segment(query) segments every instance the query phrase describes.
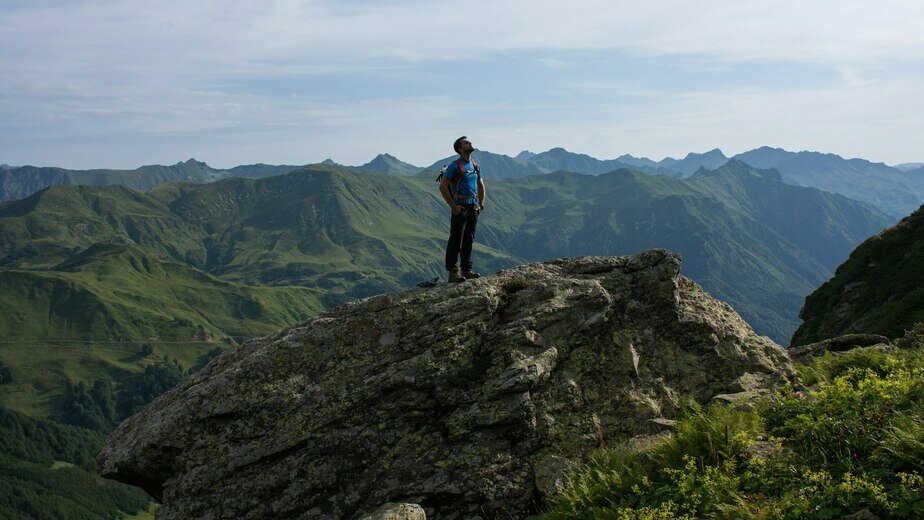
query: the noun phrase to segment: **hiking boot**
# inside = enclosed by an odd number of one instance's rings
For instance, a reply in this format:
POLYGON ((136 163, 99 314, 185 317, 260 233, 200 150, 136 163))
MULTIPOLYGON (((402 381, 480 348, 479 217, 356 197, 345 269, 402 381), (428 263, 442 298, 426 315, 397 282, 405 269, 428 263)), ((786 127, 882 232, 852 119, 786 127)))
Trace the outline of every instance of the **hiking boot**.
POLYGON ((466 278, 461 274, 458 269, 454 269, 449 272, 448 281, 451 282, 456 283, 465 281, 466 278))
POLYGON ((474 272, 470 270, 466 271, 462 271, 462 276, 466 279, 478 278, 481 276, 476 272, 474 272))

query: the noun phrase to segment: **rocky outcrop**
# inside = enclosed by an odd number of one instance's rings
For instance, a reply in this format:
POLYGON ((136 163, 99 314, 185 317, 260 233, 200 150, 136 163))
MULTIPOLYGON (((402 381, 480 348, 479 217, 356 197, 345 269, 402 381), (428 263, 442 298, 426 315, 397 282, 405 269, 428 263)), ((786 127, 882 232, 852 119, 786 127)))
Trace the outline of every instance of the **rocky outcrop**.
POLYGON ((795 333, 791 341, 791 346, 804 345, 847 334, 875 334, 894 339, 902 336, 917 324, 924 321, 924 205, 896 225, 866 240, 855 249, 847 260, 837 268, 835 275, 805 299, 805 303, 800 315, 804 322, 795 333))
POLYGON ((591 448, 651 432, 651 419, 672 419, 686 395, 704 404, 718 395, 755 391, 778 384, 793 374, 787 352, 764 336, 760 337, 727 305, 712 298, 692 281, 680 276, 680 257, 660 249, 625 257, 582 257, 525 265, 466 282, 376 296, 348 304, 275 334, 226 351, 197 373, 121 424, 111 435, 97 458, 106 476, 143 487, 162 502, 157 518, 361 518, 391 504, 419 504, 430 518, 511 518, 538 510, 544 498, 566 482, 567 459, 578 459, 591 448))
POLYGON ((793 361, 805 364, 809 363, 813 357, 822 355, 826 352, 843 353, 852 351, 856 349, 872 348, 883 351, 895 350, 895 346, 884 336, 872 334, 849 334, 802 346, 788 349, 788 353, 793 361))

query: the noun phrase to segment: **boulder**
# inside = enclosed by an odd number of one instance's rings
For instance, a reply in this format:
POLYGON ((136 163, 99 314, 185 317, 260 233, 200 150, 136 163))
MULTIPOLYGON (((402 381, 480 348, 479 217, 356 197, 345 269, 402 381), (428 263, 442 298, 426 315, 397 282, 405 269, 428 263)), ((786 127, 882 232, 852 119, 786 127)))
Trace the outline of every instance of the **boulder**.
POLYGON ((730 306, 709 296, 697 284, 680 275, 680 256, 663 250, 650 250, 633 256, 568 258, 524 265, 462 283, 381 295, 349 303, 282 331, 225 351, 201 370, 122 423, 108 438, 97 459, 105 476, 140 486, 162 502, 156 518, 362 518, 385 503, 419 504, 431 519, 518 517, 538 511, 545 496, 565 483, 569 465, 563 459, 578 460, 592 449, 652 432, 652 421, 675 418, 684 397, 706 404, 717 395, 771 388, 794 376, 787 352, 766 337, 758 337, 730 306))
POLYGON ((895 349, 890 340, 884 336, 873 334, 848 334, 802 346, 790 348, 788 352, 792 360, 804 364, 809 363, 812 358, 830 351, 841 353, 850 351, 857 348, 875 348, 879 350, 887 351, 895 349))

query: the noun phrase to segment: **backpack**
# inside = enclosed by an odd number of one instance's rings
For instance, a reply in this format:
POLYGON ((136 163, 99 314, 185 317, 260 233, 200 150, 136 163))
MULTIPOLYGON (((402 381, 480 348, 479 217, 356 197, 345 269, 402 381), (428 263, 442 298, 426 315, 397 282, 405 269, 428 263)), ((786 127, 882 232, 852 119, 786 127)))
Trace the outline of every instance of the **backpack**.
MULTIPOLYGON (((462 181, 468 173, 465 169, 463 160, 460 158, 454 161, 458 166, 461 174, 453 184, 452 182, 451 193, 452 198, 455 199, 459 187, 462 181)), ((447 170, 448 165, 444 165, 441 169, 436 181, 439 182, 443 179, 445 171, 447 170)), ((480 167, 474 159, 471 159, 475 172, 480 180, 480 167)))

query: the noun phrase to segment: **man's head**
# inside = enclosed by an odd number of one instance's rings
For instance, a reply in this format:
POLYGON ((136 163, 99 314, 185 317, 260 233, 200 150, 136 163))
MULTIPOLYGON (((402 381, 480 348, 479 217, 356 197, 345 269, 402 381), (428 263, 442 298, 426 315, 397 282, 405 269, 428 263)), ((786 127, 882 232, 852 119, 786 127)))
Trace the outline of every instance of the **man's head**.
POLYGON ((465 136, 463 136, 456 139, 453 145, 453 148, 455 152, 460 154, 465 153, 471 153, 473 149, 471 141, 465 136))

